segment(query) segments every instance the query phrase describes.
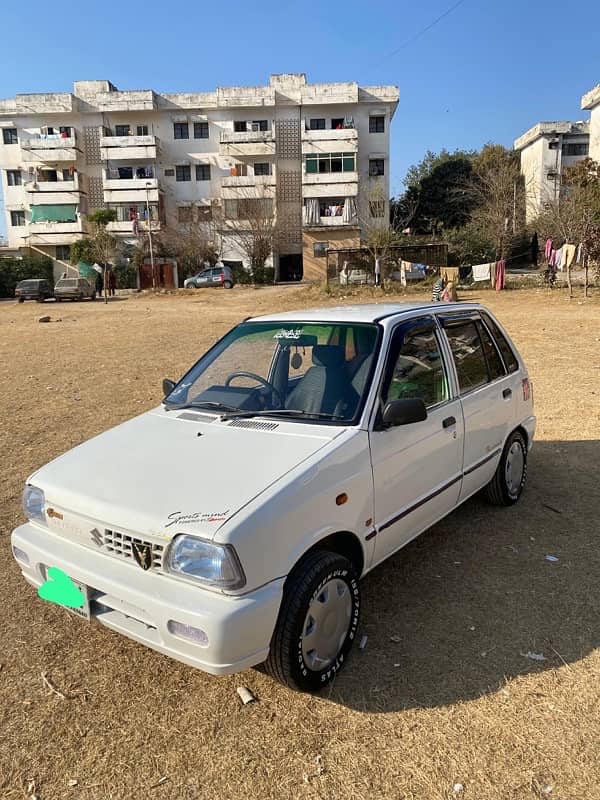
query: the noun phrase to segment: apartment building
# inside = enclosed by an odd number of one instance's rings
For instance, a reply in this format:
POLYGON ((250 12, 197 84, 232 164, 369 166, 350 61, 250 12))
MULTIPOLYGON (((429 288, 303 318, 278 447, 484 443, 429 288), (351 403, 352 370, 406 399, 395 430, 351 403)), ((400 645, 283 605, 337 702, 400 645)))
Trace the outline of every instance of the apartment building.
POLYGON ((278 281, 300 276, 311 279, 324 277, 327 249, 356 246, 369 226, 386 223, 389 216, 389 127, 400 97, 396 86, 361 87, 355 82, 308 84, 304 74, 271 75, 268 86, 218 88, 215 92, 162 94, 149 90, 121 91, 108 81, 75 81, 72 93, 24 94, 0 102, 0 161, 9 247, 41 251, 56 259, 55 272, 61 272, 73 242, 89 234, 86 215, 99 208, 115 208, 118 219, 108 229, 125 242, 193 222, 216 227, 223 260, 248 264, 248 258, 231 228, 244 229, 258 205, 271 209, 278 224, 272 261, 278 281))
POLYGON ((596 161, 600 162, 600 84, 598 84, 581 98, 581 109, 590 110, 589 147, 589 156, 596 161))
POLYGON ((554 201, 559 195, 562 175, 565 168, 588 156, 590 135, 588 122, 539 122, 514 141, 514 149, 520 151, 521 171, 524 178, 526 197, 526 222, 529 223, 536 218, 546 203, 554 201))

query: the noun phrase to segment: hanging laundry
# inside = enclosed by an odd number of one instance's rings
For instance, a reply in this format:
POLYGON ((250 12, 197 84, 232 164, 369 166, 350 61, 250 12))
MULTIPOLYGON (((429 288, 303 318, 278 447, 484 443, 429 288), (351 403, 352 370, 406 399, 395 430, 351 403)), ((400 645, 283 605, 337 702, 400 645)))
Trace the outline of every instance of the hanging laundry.
POLYGON ((132 231, 133 235, 137 236, 139 232, 139 229, 137 217, 132 220, 132 231))
POLYGON ((575 258, 576 249, 575 245, 571 244, 564 244, 562 250, 563 255, 562 258, 562 268, 567 269, 571 267, 575 258))
POLYGON ((557 269, 562 270, 562 267, 563 247, 562 247, 555 251, 555 254, 554 265, 557 269))
POLYGON ((548 260, 548 266, 552 267, 556 267, 556 250, 552 249, 548 260))
POLYGON ((440 274, 445 278, 446 282, 452 282, 457 283, 459 276, 459 267, 444 267, 440 269, 440 274))
POLYGON ((489 266, 490 266, 490 283, 492 288, 496 287, 495 286, 496 276, 496 266, 497 262, 491 262, 489 266))
POLYGON ((577 249, 577 253, 576 262, 578 265, 582 263, 583 249, 583 245, 584 244, 580 243, 577 249))
POLYGON ((545 243, 544 250, 546 260, 549 262, 553 248, 553 240, 552 238, 548 238, 545 243))
POLYGON ((496 263, 495 278, 495 287, 496 291, 504 290, 505 285, 506 261, 502 259, 496 263))
POLYGON ((473 280, 475 282, 490 280, 490 263, 476 265, 472 266, 473 280))

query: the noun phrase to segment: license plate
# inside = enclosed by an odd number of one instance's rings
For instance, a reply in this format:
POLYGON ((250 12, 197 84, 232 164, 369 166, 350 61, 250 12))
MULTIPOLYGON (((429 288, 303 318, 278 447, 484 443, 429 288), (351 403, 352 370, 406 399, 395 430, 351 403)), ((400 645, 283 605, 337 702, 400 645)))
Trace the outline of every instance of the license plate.
POLYGON ((64 606, 67 610, 80 617, 89 621, 91 620, 90 605, 90 592, 89 587, 73 579, 71 579, 77 588, 80 590, 84 597, 84 602, 83 606, 77 608, 64 606))

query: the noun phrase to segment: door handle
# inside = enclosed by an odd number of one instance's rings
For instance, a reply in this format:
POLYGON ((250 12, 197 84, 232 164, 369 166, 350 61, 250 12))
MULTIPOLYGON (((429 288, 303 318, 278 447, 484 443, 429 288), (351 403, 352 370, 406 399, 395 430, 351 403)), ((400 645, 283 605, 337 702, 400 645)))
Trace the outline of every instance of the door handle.
POLYGON ((504 399, 507 399, 511 397, 512 395, 512 390, 509 388, 507 388, 503 390, 502 394, 504 399))
POLYGON ((456 420, 454 416, 450 416, 450 417, 445 418, 442 423, 444 429, 448 428, 456 424, 456 420))

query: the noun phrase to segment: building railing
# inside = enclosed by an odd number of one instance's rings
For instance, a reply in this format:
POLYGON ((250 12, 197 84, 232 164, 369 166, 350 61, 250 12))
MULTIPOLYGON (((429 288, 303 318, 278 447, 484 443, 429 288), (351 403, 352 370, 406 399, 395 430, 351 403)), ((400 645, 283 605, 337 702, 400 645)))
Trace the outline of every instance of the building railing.
POLYGON ((107 136, 105 135, 101 137, 100 143, 101 147, 126 147, 149 146, 158 145, 159 141, 155 135, 150 134, 148 135, 115 136, 113 135, 107 136))
POLYGON ((57 135, 40 134, 35 136, 24 136, 20 137, 21 148, 25 150, 35 150, 65 149, 77 147, 77 138, 74 132, 70 137, 61 137, 57 135))
POLYGON ((264 131, 223 131, 221 134, 220 142, 224 144, 229 143, 255 143, 270 142, 274 141, 274 131, 271 129, 264 131))

